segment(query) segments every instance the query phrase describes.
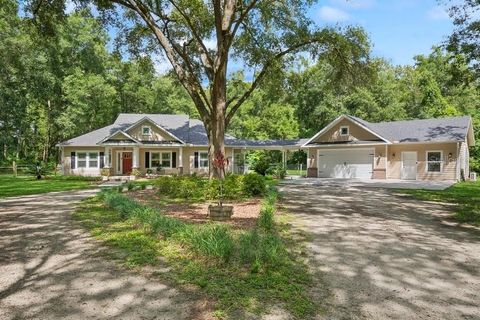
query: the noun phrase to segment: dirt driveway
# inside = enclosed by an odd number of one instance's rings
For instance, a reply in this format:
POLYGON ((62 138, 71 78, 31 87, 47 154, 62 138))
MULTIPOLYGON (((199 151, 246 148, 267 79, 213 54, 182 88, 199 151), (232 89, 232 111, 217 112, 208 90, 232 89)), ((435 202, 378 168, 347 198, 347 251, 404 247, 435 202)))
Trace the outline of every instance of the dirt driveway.
POLYGON ((181 292, 157 281, 119 268, 109 259, 105 259, 105 250, 94 240, 74 221, 69 218, 75 202, 93 194, 92 190, 85 190, 21 197, 0 200, 0 319, 191 319, 198 316, 194 294, 181 292))
POLYGON ((307 232, 308 251, 312 254, 311 265, 317 271, 318 283, 315 291, 325 311, 320 319, 480 319, 480 231, 454 225, 447 218, 450 214, 450 209, 438 204, 417 201, 392 195, 388 190, 367 188, 360 189, 347 186, 313 186, 285 185, 280 188, 285 194, 284 203, 295 216, 294 223, 296 230, 303 230, 307 232))

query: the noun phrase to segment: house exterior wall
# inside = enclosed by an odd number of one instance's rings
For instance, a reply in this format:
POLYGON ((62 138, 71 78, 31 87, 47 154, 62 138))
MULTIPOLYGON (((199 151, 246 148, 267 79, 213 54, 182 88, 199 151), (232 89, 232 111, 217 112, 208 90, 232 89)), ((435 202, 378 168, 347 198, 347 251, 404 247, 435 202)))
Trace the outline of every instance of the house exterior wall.
POLYGON ((457 150, 457 143, 429 143, 425 144, 404 144, 388 145, 388 152, 387 179, 401 179, 402 163, 402 152, 410 151, 417 152, 417 180, 456 180, 457 150), (427 172, 427 166, 426 157, 427 151, 443 151, 443 158, 442 160, 443 168, 441 172, 427 172), (449 158, 449 154, 452 154, 451 158, 449 158))
POLYGON ((134 127, 127 131, 132 137, 140 141, 174 141, 176 140, 153 124, 149 120, 145 120, 138 124, 134 127), (151 128, 151 136, 146 136, 142 134, 142 127, 147 126, 151 128))
POLYGON ((104 152, 104 147, 64 147, 63 153, 64 155, 62 163, 63 169, 63 173, 66 175, 94 176, 100 176, 100 168, 79 168, 71 169, 71 152, 76 152, 76 153, 84 151, 100 152, 104 152))
MULTIPOLYGON (((372 179, 401 179, 401 170, 402 164, 401 157, 401 153, 405 151, 410 151, 417 152, 417 180, 457 180, 457 143, 428 143, 426 144, 406 144, 380 145, 371 147, 365 146, 339 146, 324 148, 309 148, 307 163, 312 177, 316 176, 316 170, 318 167, 318 150, 352 149, 359 148, 374 148, 373 171, 372 179), (443 151, 442 172, 427 172, 427 168, 426 155, 427 151, 443 151), (449 159, 449 153, 453 156, 449 159)), ((466 175, 468 171, 468 156, 464 155, 466 160, 462 160, 459 156, 459 166, 465 169, 466 175)))
POLYGON ((341 141, 364 140, 370 141, 373 140, 379 140, 379 138, 373 134, 369 132, 357 124, 347 119, 343 119, 312 142, 337 142, 341 141), (342 126, 349 126, 349 135, 345 136, 340 136, 340 130, 342 126))
MULTIPOLYGON (((178 147, 162 148, 147 147, 143 148, 139 148, 139 170, 141 174, 145 174, 147 170, 145 152, 176 152, 176 168, 164 168, 164 174, 189 174, 196 173, 202 175, 208 175, 210 169, 206 168, 195 168, 194 160, 195 158, 195 152, 208 152, 208 147, 183 147, 183 173, 180 164, 180 148, 178 147)), ((64 147, 62 164, 65 175, 101 176, 101 168, 91 168, 71 169, 71 152, 92 151, 105 153, 105 147, 64 147)), ((124 147, 111 147, 111 175, 121 175, 117 167, 118 155, 118 151, 134 152, 133 147, 128 146, 124 147)), ((227 146, 226 151, 226 155, 229 161, 226 170, 227 172, 231 172, 232 168, 232 160, 233 148, 227 146)), ((156 167, 151 169, 155 171, 156 167)))

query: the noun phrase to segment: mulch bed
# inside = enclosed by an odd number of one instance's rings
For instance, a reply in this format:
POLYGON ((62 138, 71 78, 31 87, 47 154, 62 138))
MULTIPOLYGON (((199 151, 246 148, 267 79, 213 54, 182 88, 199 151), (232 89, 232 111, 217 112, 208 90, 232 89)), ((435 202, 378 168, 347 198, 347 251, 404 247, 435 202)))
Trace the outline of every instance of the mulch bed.
MULTIPOLYGON (((166 197, 159 195, 156 190, 143 190, 139 191, 128 192, 129 197, 143 204, 160 209, 166 215, 177 218, 188 223, 206 223, 211 221, 208 216, 208 205, 215 202, 197 203, 184 203, 186 202, 171 203, 166 197)), ((230 220, 221 222, 239 229, 247 229, 252 228, 256 225, 261 206, 261 198, 254 198, 246 200, 234 202, 230 201, 224 203, 234 206, 232 218, 230 220)))

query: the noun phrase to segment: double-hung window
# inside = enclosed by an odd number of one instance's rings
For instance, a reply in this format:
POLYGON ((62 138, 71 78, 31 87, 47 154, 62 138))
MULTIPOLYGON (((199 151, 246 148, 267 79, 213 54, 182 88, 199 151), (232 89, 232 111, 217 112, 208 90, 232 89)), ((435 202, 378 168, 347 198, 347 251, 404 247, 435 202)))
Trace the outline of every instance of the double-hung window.
POLYGON ((99 153, 97 152, 77 152, 77 163, 76 168, 99 168, 99 153))
POLYGON ((198 167, 201 168, 207 168, 209 167, 209 163, 208 152, 199 152, 198 163, 198 167))
POLYGON ((170 152, 151 152, 150 159, 150 167, 153 168, 159 167, 166 168, 171 168, 172 166, 172 153, 170 152))
POLYGON ((442 172, 443 166, 443 160, 442 162, 443 156, 443 152, 441 151, 427 151, 427 172, 442 172))

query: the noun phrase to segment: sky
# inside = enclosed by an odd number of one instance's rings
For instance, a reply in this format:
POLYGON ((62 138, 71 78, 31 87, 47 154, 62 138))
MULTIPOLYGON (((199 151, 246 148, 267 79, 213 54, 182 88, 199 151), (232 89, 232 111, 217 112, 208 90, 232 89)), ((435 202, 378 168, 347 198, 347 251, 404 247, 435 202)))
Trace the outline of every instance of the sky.
MULTIPOLYGON (((433 46, 442 44, 451 33, 453 29, 453 25, 444 5, 439 4, 439 0, 318 0, 316 4, 309 9, 308 14, 319 26, 354 25, 363 27, 369 35, 372 45, 372 52, 374 56, 383 58, 396 65, 402 65, 413 64, 415 55, 428 54, 433 46)), ((157 73, 164 73, 172 68, 170 63, 160 56, 154 57, 157 73)), ((230 60, 229 73, 245 69, 241 61, 230 60)), ((252 78, 253 70, 244 70, 247 79, 252 78)), ((73 0, 68 0, 69 5, 73 8, 73 0)))
POLYGON ((412 64, 414 56, 420 54, 428 54, 432 46, 441 44, 453 30, 453 24, 444 7, 440 5, 437 0, 323 0, 310 9, 309 16, 320 25, 357 25, 363 27, 369 35, 373 46, 373 55, 382 57, 394 64, 412 64))

